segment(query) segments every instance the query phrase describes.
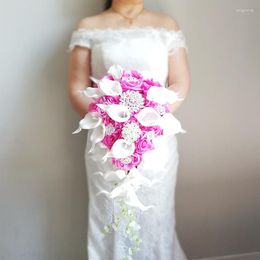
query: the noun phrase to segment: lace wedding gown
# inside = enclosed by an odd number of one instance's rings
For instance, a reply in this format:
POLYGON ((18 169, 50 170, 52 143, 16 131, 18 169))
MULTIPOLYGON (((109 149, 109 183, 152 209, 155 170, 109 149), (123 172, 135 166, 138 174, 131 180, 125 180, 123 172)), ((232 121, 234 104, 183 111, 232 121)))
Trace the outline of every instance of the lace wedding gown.
MULTIPOLYGON (((73 31, 68 51, 72 51, 76 46, 91 48, 91 75, 98 79, 105 75, 111 65, 118 64, 127 69, 135 69, 152 73, 155 80, 159 81, 163 86, 167 87, 168 61, 168 55, 174 55, 178 48, 187 48, 184 35, 181 30, 176 31, 158 27, 147 27, 110 28, 102 29, 80 29, 73 31)), ((157 148, 149 153, 138 169, 149 179, 161 178, 162 182, 151 187, 142 187, 137 191, 137 195, 144 205, 155 205, 155 207, 146 211, 136 210, 137 223, 141 225, 140 234, 142 241, 140 250, 134 255, 133 259, 144 260, 183 260, 187 259, 180 245, 175 229, 175 189, 179 157, 176 135, 162 138, 157 148)), ((102 231, 105 224, 111 222, 117 209, 115 204, 105 196, 96 196, 97 192, 103 189, 108 189, 102 177, 92 174, 107 166, 93 160, 88 151, 90 147, 90 131, 88 130, 85 154, 85 161, 87 176, 89 197, 88 216, 87 251, 89 260, 121 260, 129 246, 129 242, 125 236, 123 230, 119 230, 104 237, 102 231)))

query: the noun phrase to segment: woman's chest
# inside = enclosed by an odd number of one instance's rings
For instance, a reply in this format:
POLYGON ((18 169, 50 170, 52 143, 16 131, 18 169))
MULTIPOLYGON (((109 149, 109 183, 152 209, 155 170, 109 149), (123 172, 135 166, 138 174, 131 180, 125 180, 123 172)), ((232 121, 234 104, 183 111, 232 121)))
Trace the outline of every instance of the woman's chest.
POLYGON ((151 38, 147 37, 139 37, 135 38, 129 37, 122 38, 112 39, 107 38, 102 41, 96 41, 92 43, 91 60, 93 74, 98 77, 102 77, 105 72, 111 65, 118 64, 127 69, 134 69, 138 70, 147 71, 160 81, 164 82, 165 76, 167 75, 168 63, 168 53, 167 49, 163 43, 159 40, 155 40, 151 38))

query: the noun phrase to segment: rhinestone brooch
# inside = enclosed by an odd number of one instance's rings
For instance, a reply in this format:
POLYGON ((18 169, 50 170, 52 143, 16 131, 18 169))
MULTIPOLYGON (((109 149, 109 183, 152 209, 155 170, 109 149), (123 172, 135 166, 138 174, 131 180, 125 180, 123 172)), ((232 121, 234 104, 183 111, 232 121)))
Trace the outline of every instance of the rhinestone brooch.
POLYGON ((127 91, 122 93, 120 97, 120 104, 127 106, 130 112, 137 112, 142 108, 144 107, 144 99, 140 93, 136 91, 128 90, 127 91))
POLYGON ((136 141, 139 137, 140 136, 142 131, 141 130, 139 126, 134 122, 130 122, 132 123, 128 123, 123 127, 122 132, 122 137, 128 142, 132 143, 136 141))
POLYGON ((106 133, 109 135, 113 134, 115 130, 114 126, 110 123, 110 125, 109 123, 106 127, 106 133))

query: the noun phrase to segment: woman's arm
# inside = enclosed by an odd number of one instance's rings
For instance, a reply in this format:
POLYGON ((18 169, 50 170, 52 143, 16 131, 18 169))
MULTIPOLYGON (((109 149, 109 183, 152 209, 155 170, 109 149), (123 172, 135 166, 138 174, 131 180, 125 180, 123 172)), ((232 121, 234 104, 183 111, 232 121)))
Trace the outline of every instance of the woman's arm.
MULTIPOLYGON (((189 92, 191 83, 191 75, 188 60, 187 53, 185 49, 186 48, 179 47, 181 48, 176 49, 174 53, 169 54, 168 59, 168 83, 169 89, 179 93, 179 97, 183 98, 183 100, 175 102, 175 103, 169 105, 170 112, 172 113, 177 110, 178 107, 183 103, 189 92)), ((176 31, 180 30, 178 23, 174 20, 172 18, 171 22, 171 26, 170 28, 175 30, 176 31)))
POLYGON ((91 81, 89 77, 91 73, 90 62, 90 54, 91 50, 88 48, 79 46, 75 46, 75 48, 71 51, 69 61, 69 68, 68 89, 68 93, 69 99, 76 112, 82 116, 83 118, 88 111, 88 107, 89 103, 94 101, 91 98, 84 96, 82 91, 87 87, 91 86, 91 81))
POLYGON ((169 89, 179 93, 179 97, 183 98, 183 100, 175 102, 175 103, 169 105, 170 112, 172 113, 181 105, 188 94, 190 89, 191 79, 190 71, 186 53, 185 49, 181 48, 183 49, 178 49, 177 52, 172 55, 169 56, 169 72, 168 81, 169 89))

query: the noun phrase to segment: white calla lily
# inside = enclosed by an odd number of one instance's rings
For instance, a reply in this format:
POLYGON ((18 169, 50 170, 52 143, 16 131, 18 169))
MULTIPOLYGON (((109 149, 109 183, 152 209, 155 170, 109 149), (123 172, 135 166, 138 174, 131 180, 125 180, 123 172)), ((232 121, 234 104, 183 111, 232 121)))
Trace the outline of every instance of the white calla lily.
POLYGON ((167 89, 168 91, 169 96, 168 94, 168 96, 167 103, 172 104, 176 102, 177 101, 181 101, 185 99, 181 97, 180 97, 178 92, 172 91, 174 90, 167 89))
POLYGON ((142 124, 144 126, 149 126, 158 125, 158 121, 159 121, 161 117, 160 115, 154 108, 150 107, 146 107, 144 108, 138 112, 135 116, 141 125, 142 124))
POLYGON ((102 157, 100 160, 104 163, 106 162, 108 158, 113 157, 112 154, 113 153, 109 150, 107 150, 107 151, 102 157))
POLYGON ((177 101, 183 100, 183 98, 180 98, 178 93, 172 90, 167 89, 166 87, 162 87, 152 86, 147 92, 147 98, 148 100, 156 102, 160 104, 164 104, 169 103, 171 104, 177 101))
POLYGON ((103 95, 100 91, 99 88, 87 87, 87 88, 83 90, 83 94, 86 96, 94 98, 97 98, 103 95))
POLYGON ((97 112, 88 112, 83 119, 81 119, 79 123, 79 127, 71 134, 75 134, 78 133, 83 129, 92 129, 97 127, 102 123, 102 119, 99 116, 97 112))
POLYGON ((97 87, 88 87, 82 91, 84 95, 89 97, 96 98, 97 98, 104 95, 115 96, 121 95, 122 93, 122 89, 121 85, 118 81, 112 80, 110 80, 106 78, 100 79, 102 80, 97 79, 92 76, 90 76, 90 78, 93 82, 97 84, 97 87))
POLYGON ((107 154, 108 150, 108 148, 101 142, 100 142, 95 145, 95 149, 91 152, 87 151, 92 155, 90 156, 94 161, 104 163, 103 157, 107 154))
POLYGON ((174 135, 178 133, 186 133, 187 131, 183 129, 182 128, 180 121, 171 113, 165 113, 161 118, 160 122, 159 120, 159 125, 163 130, 164 135, 174 135))
POLYGON ((92 144, 90 149, 89 152, 90 154, 94 149, 95 146, 98 142, 102 141, 105 135, 105 127, 103 123, 102 122, 99 126, 94 129, 93 130, 93 131, 90 136, 90 140, 92 144))
POLYGON ((123 170, 118 170, 114 171, 109 171, 105 173, 99 171, 95 173, 95 174, 103 176, 106 181, 114 182, 115 181, 120 181, 126 177, 126 172, 123 170))
POLYGON ((123 198, 125 204, 126 204, 132 207, 136 207, 143 211, 145 211, 149 209, 154 207, 154 205, 151 205, 147 206, 143 205, 137 196, 134 189, 129 185, 124 185, 126 186, 121 185, 113 190, 112 191, 110 194, 110 198, 114 199, 114 198, 118 197, 123 198))
POLYGON ((115 80, 119 80, 122 76, 123 72, 123 68, 119 65, 118 64, 110 66, 107 73, 111 75, 112 75, 112 76, 115 80))
POLYGON ((130 117, 131 114, 129 110, 126 106, 119 104, 114 104, 108 105, 102 104, 98 104, 96 105, 102 109, 107 112, 110 117, 111 118, 116 121, 119 122, 123 122, 127 121, 130 117))
POLYGON ((94 78, 96 77, 90 76, 89 77, 94 83, 98 84, 99 83, 99 79, 94 78))
MULTIPOLYGON (((107 190, 102 190, 96 194, 97 196, 101 194, 106 194, 109 198, 114 199, 122 199, 127 205, 138 208, 143 211, 144 211, 155 206, 151 205, 147 206, 143 205, 137 196, 136 192, 138 188, 142 185, 151 187, 150 186, 154 184, 157 181, 152 181, 141 175, 141 173, 135 168, 134 168, 130 170, 129 174, 124 177, 114 189, 110 192, 106 191, 107 190)), ((106 175, 102 174, 100 175, 104 176, 106 175)))
POLYGON ((135 144, 133 143, 128 143, 123 139, 119 139, 117 140, 116 140, 111 149, 111 153, 110 156, 117 158, 125 158, 133 154, 135 149, 135 144))
POLYGON ((110 80, 106 78, 105 78, 101 80, 100 80, 98 84, 100 91, 105 95, 113 96, 117 96, 122 94, 122 89, 121 85, 118 81, 110 80))
POLYGON ((132 168, 127 176, 130 179, 133 186, 137 188, 135 189, 140 188, 138 187, 142 185, 145 186, 150 187, 155 184, 157 183, 161 183, 162 180, 158 178, 153 180, 150 180, 142 175, 136 167, 132 168))

